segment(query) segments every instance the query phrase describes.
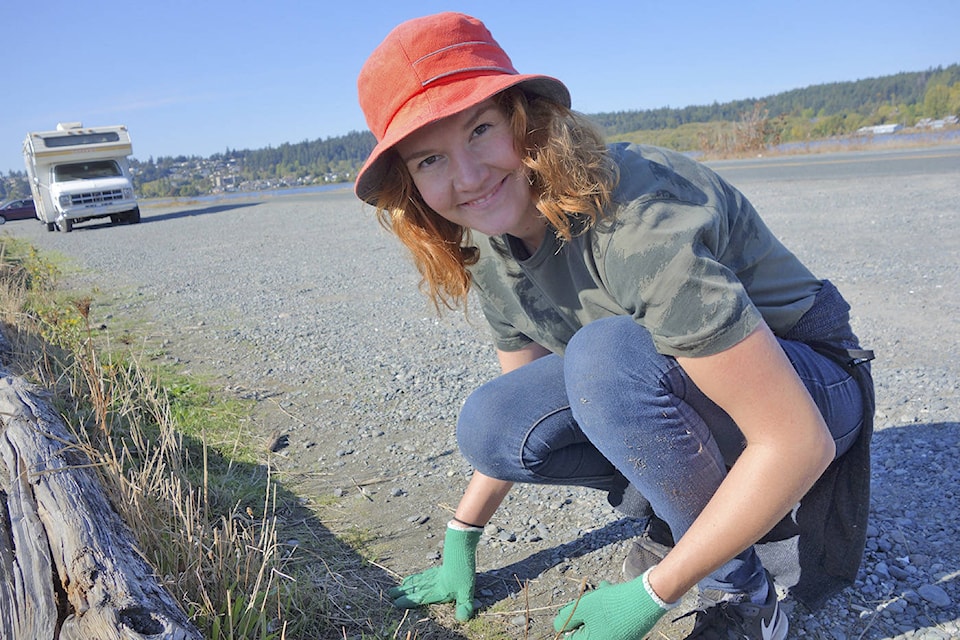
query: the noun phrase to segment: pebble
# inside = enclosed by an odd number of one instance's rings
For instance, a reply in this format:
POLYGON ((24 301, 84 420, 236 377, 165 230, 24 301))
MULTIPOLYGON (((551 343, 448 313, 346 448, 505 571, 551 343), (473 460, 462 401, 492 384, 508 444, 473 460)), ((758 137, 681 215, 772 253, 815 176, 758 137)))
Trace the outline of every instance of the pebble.
POLYGON ((952 600, 945 590, 939 586, 935 585, 923 585, 916 591, 923 599, 939 607, 946 608, 951 607, 952 600))
POLYGON ((911 573, 908 571, 894 565, 887 568, 889 575, 899 580, 905 580, 910 577, 911 573))

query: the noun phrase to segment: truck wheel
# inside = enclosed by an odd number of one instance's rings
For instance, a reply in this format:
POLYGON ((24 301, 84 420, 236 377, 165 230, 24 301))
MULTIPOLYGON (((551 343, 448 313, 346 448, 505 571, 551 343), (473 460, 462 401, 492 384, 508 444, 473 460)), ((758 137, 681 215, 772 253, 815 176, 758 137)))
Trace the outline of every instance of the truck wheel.
POLYGON ((47 232, 52 232, 56 230, 56 223, 50 222, 46 223, 47 232))
POLYGON ((129 211, 124 215, 124 219, 127 224, 138 224, 141 220, 141 216, 140 212, 139 207, 135 207, 135 208, 129 211))
POLYGON ((66 233, 70 233, 73 229, 73 221, 70 219, 63 219, 59 224, 60 231, 66 233))

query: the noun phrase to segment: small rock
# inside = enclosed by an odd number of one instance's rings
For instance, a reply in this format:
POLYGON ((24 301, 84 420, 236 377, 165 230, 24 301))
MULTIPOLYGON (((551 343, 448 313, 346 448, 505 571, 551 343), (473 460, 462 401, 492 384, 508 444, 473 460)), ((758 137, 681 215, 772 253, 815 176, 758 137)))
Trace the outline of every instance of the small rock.
POLYGON ((528 618, 524 615, 520 615, 514 617, 510 619, 510 623, 515 626, 524 627, 528 624, 528 618))
POLYGON ((904 580, 911 576, 909 572, 895 565, 893 565, 888 567, 890 575, 898 580, 904 580))
POLYGON ((946 591, 942 588, 936 585, 925 585, 917 589, 917 593, 925 600, 936 606, 943 608, 947 608, 951 606, 952 602, 946 591))

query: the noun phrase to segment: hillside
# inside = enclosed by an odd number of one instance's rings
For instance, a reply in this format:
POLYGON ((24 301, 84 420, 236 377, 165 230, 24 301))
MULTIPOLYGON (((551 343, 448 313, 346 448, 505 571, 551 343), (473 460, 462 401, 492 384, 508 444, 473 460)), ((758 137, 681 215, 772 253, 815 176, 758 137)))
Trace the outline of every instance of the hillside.
MULTIPOLYGON (((734 122, 753 110, 755 104, 760 103, 775 117, 801 117, 815 119, 844 114, 857 115, 872 124, 895 122, 905 126, 913 125, 918 117, 942 117, 948 113, 922 113, 928 93, 936 85, 960 91, 956 86, 960 81, 960 63, 948 67, 861 80, 818 85, 792 90, 761 98, 749 98, 718 104, 637 111, 624 111, 592 115, 608 136, 620 135, 642 130, 658 130, 675 128, 685 124, 713 122, 734 122)), ((954 113, 960 107, 960 103, 953 103, 954 113)))

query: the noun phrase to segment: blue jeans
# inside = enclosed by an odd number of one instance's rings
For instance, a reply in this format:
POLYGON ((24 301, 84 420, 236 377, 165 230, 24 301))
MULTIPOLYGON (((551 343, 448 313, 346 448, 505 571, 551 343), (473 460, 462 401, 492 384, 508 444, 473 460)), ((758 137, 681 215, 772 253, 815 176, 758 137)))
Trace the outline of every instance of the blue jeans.
MULTIPOLYGON (((655 513, 669 524, 676 540, 680 538, 709 501, 745 444, 741 432, 727 414, 699 391, 674 358, 657 353, 648 332, 629 317, 613 317, 590 323, 575 334, 563 356, 549 355, 491 381, 474 391, 464 405, 456 431, 462 454, 481 474, 512 482, 585 486, 603 491, 616 491, 624 476, 649 501, 655 513)), ((800 342, 779 341, 825 418, 841 456, 855 440, 863 421, 862 399, 856 383, 844 369, 800 342)), ((762 586, 765 571, 752 547, 704 579, 699 586, 734 593, 750 593, 762 586)))

